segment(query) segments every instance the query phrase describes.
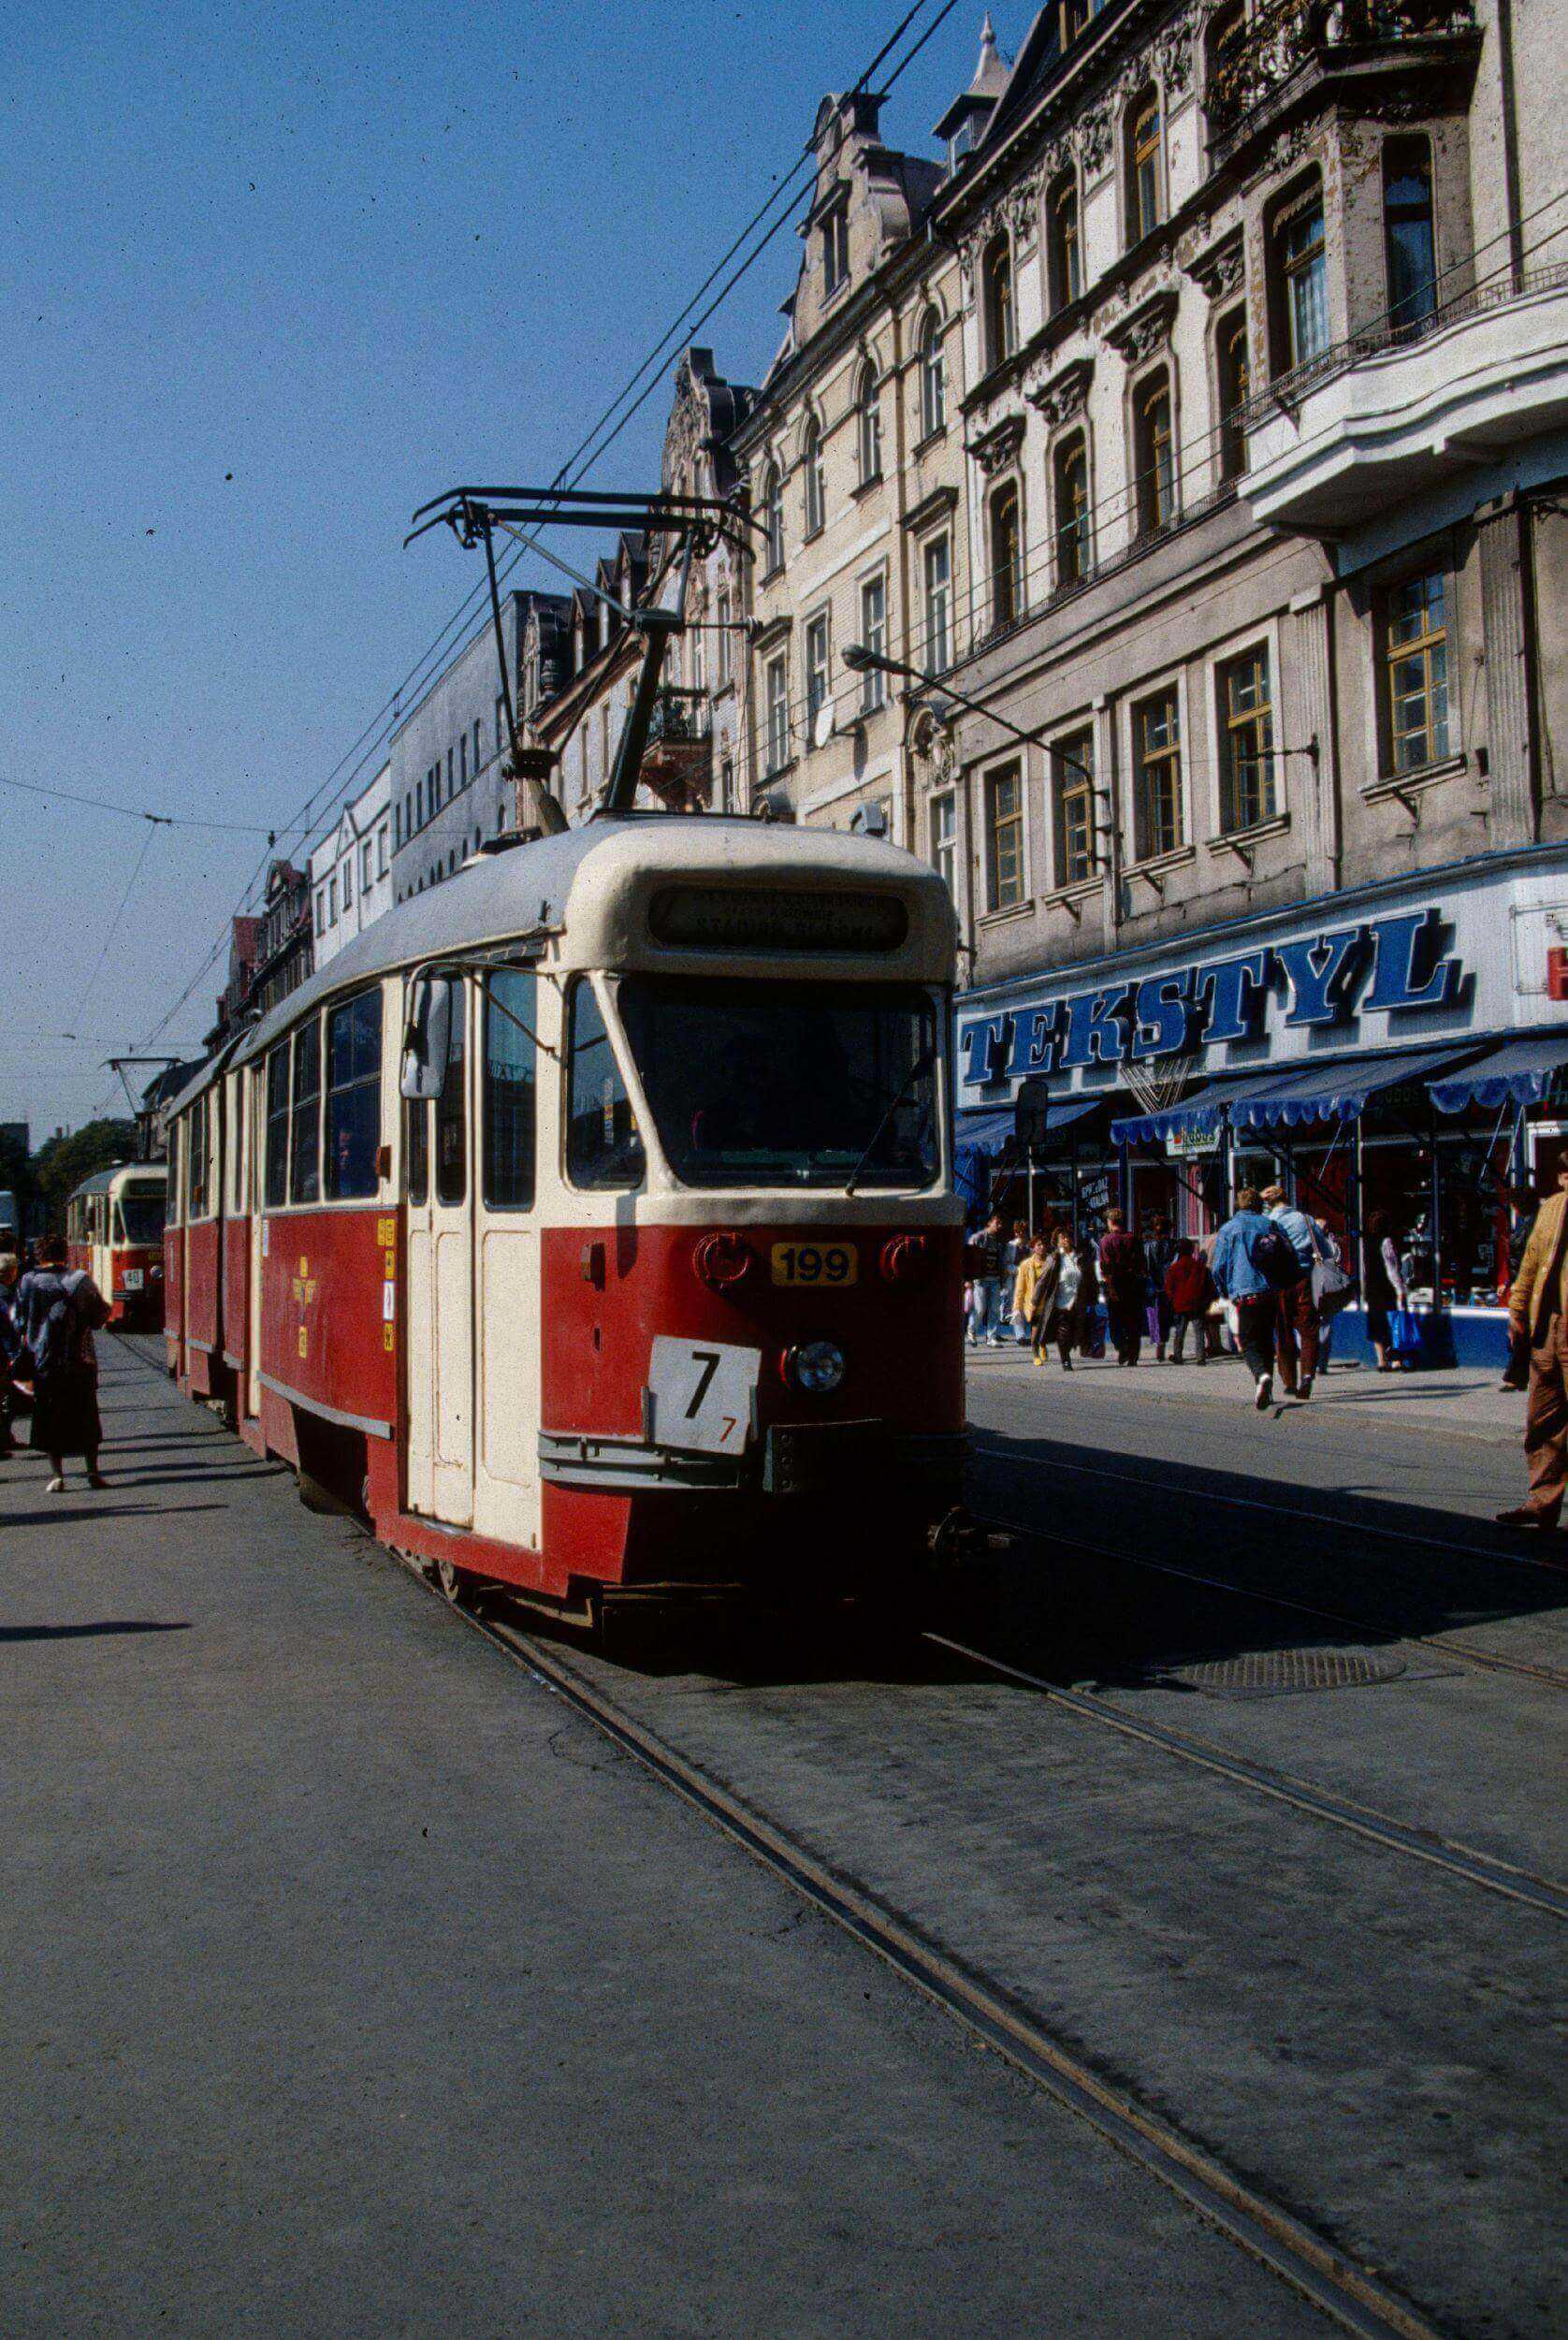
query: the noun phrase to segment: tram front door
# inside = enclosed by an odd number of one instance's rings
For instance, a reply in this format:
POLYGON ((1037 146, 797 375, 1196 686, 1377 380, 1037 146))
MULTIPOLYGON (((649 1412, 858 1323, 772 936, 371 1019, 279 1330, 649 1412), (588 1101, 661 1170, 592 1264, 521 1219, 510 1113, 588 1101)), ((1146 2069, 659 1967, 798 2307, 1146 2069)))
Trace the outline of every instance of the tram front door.
POLYGON ((452 985, 451 1033, 444 1085, 435 1103, 407 1104, 406 1394, 408 1412, 408 1507, 413 1513, 457 1527, 472 1525, 474 1471, 473 1230, 467 986, 459 981, 452 985))

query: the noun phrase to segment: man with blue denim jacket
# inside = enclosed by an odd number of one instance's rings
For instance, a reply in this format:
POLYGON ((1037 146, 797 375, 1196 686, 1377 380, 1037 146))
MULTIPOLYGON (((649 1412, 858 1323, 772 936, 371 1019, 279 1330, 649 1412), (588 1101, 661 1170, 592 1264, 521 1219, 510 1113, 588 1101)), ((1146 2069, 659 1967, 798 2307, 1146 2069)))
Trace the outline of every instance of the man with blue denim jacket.
POLYGON ((1277 1289, 1256 1263, 1255 1253, 1259 1237, 1275 1233, 1272 1221, 1261 1212, 1258 1191, 1249 1187, 1238 1191, 1236 1211, 1216 1237, 1211 1270, 1221 1294, 1235 1305, 1241 1355, 1256 1381, 1256 1408, 1265 1411, 1272 1400, 1277 1313, 1277 1289))

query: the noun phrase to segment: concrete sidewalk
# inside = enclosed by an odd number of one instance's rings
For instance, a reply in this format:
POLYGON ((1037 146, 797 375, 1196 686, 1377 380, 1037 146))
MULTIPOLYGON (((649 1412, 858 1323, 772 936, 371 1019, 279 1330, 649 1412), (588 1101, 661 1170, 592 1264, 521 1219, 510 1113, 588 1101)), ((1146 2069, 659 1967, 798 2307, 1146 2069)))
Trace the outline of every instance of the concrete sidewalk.
MULTIPOLYGON (((1458 1369, 1382 1374, 1371 1367, 1334 1366, 1315 1383, 1310 1404, 1338 1413, 1353 1407, 1371 1429, 1440 1425, 1448 1432, 1513 1447, 1522 1443, 1525 1409, 1524 1393, 1502 1390, 1498 1372, 1458 1369)), ((1205 1366, 1159 1364, 1149 1343, 1137 1370, 1121 1369, 1112 1354, 1102 1359, 1074 1359, 1073 1373, 1095 1385, 1109 1376, 1118 1402, 1233 1407, 1244 1401, 1252 1383, 1239 1357, 1225 1355, 1205 1366)), ((966 1352, 969 1373, 988 1378, 1025 1373, 1042 1382, 1060 1379, 1061 1368, 1053 1351, 1045 1369, 1034 1368, 1028 1350, 1009 1343, 1007 1346, 969 1348, 966 1352)), ((1276 1383, 1276 1402, 1290 1403, 1276 1383)))
POLYGON ((893 2332, 929 2340, 988 2333, 1252 2340, 1322 2333, 1316 2312, 1057 2107, 1042 2099, 477 1636, 356 1530, 303 1512, 289 1483, 175 1395, 145 1352, 105 1341, 106 1494, 48 1498, 38 1459, 0 1467, 0 1661, 7 1877, 0 1906, 5 2184, 0 2190, 0 2329, 8 2340, 256 2333, 272 2340, 513 2340, 750 2333, 810 2340, 893 2332))

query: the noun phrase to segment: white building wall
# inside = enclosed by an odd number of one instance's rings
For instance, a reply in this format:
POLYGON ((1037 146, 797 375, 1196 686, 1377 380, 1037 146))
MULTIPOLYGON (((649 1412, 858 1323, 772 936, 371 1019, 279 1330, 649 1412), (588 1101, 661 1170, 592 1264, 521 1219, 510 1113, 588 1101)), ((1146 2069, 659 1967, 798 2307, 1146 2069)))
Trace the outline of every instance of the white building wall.
POLYGON ((389 764, 342 813, 331 834, 312 852, 310 865, 315 967, 323 967, 389 908, 392 900, 391 855, 390 768, 389 764))

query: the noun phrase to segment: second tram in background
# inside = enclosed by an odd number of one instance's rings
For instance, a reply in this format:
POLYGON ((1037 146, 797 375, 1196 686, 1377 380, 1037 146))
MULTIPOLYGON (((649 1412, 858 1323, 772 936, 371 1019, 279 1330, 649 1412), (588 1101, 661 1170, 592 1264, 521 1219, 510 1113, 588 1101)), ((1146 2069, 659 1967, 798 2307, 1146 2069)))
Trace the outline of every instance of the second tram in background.
POLYGON ((89 1272, 110 1308, 110 1322, 129 1330, 155 1329, 164 1321, 164 1246, 167 1171, 158 1164, 116 1166, 83 1183, 70 1197, 65 1216, 69 1266, 89 1272))
POLYGON ((954 912, 938 875, 877 840, 719 819, 628 816, 486 856, 382 918, 191 1084, 172 1107, 167 1330, 170 1367, 191 1393, 225 1402, 250 1445, 296 1464, 305 1487, 366 1512, 383 1540, 425 1561, 455 1597, 496 1582, 584 1620, 618 1601, 725 1588, 806 1597, 904 1592, 959 1503, 963 1447, 963 1208, 954 1194, 947 1042, 956 950, 954 912))

